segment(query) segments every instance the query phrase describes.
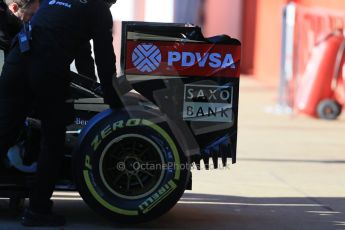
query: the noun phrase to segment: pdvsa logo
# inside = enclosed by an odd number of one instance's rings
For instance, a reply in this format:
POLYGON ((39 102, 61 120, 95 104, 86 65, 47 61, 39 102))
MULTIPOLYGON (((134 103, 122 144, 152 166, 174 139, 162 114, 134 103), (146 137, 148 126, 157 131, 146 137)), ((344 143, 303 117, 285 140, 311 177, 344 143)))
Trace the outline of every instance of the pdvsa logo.
POLYGON ((126 50, 128 52, 126 56, 125 69, 125 74, 144 75, 171 76, 200 77, 228 77, 235 78, 239 77, 240 50, 240 46, 221 44, 218 45, 205 43, 182 43, 180 46, 177 42, 163 41, 139 41, 141 42, 128 40, 126 50))
POLYGON ((209 68, 217 69, 221 69, 228 68, 235 69, 236 67, 233 57, 231 53, 223 54, 215 52, 214 53, 204 52, 206 53, 194 52, 179 52, 172 51, 168 52, 168 66, 172 66, 176 64, 177 64, 183 67, 191 67, 196 65, 200 68, 211 67, 209 68))
POLYGON ((144 72, 150 73, 154 71, 159 67, 162 60, 162 56, 161 52, 158 47, 152 44, 139 44, 134 50, 132 54, 132 61, 135 67, 140 71, 146 73, 144 72))
POLYGON ((54 0, 50 0, 48 4, 51 6, 56 5, 68 8, 72 8, 72 5, 68 3, 60 1, 54 0))

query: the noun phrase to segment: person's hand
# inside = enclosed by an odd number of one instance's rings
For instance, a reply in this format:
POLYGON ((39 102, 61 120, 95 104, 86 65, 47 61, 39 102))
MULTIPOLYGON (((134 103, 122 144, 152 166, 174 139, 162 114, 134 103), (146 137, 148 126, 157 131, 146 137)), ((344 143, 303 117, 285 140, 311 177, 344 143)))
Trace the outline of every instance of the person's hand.
POLYGON ((99 96, 103 97, 104 95, 102 88, 99 84, 98 86, 93 89, 93 92, 99 96))
POLYGON ((111 88, 105 88, 107 89, 103 89, 104 95, 104 102, 110 106, 110 108, 114 109, 123 108, 124 106, 121 100, 121 95, 117 93, 114 89, 115 88, 109 89, 111 88))
POLYGON ((132 86, 124 75, 123 75, 116 78, 113 83, 115 89, 118 94, 123 95, 124 95, 132 90, 133 90, 133 88, 132 86))

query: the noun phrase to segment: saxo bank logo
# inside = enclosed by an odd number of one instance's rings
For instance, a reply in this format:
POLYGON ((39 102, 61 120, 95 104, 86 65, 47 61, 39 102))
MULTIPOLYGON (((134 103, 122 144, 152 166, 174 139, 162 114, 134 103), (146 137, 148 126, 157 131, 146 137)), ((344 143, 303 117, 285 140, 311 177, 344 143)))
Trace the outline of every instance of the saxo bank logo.
POLYGON ((135 67, 140 71, 144 73, 146 72, 149 73, 154 71, 159 67, 162 60, 162 57, 161 52, 158 47, 152 44, 147 44, 143 43, 143 44, 138 45, 134 50, 132 54, 132 61, 135 67))

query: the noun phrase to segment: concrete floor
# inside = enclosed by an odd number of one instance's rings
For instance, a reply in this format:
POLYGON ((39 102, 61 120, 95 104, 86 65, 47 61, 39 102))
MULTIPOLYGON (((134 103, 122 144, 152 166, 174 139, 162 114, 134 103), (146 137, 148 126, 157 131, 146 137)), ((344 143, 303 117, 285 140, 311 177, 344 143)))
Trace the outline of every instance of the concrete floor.
MULTIPOLYGON (((241 83, 239 125, 238 163, 222 170, 200 171, 193 171, 193 191, 186 193, 178 204, 167 214, 152 222, 135 226, 115 226, 96 214, 85 205, 76 194, 58 194, 56 204, 56 211, 66 215, 68 224, 64 229, 195 229, 224 229, 247 230, 251 229, 298 230, 302 229, 325 230, 345 230, 345 115, 336 121, 328 122, 297 115, 275 115, 271 113, 267 113, 274 104, 276 96, 276 90, 262 86, 254 80, 243 78, 241 83)), ((17 222, 18 216, 8 213, 5 200, 0 200, 0 230, 15 230, 24 229, 17 222)))

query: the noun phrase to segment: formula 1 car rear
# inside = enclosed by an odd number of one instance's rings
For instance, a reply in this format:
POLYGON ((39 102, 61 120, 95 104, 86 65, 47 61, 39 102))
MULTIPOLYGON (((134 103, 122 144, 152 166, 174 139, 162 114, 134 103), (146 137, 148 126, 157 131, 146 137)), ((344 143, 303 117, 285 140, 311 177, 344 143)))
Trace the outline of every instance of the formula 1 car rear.
MULTIPOLYGON (((170 210, 178 201, 186 189, 191 189, 191 172, 193 167, 206 169, 226 166, 228 157, 232 159, 232 163, 236 162, 237 128, 241 42, 224 35, 211 38, 204 38, 199 27, 184 24, 129 22, 124 22, 122 28, 121 76, 113 83, 125 105, 123 109, 111 110, 103 103, 102 94, 98 84, 75 74, 71 86, 76 114, 75 122, 68 127, 64 161, 59 182, 55 189, 78 191, 85 202, 98 213, 114 221, 128 223, 141 222, 154 219, 170 210)), ((25 153, 25 146, 38 144, 40 139, 39 120, 28 118, 26 135, 9 153, 5 168, 0 169, 0 197, 12 197, 13 203, 23 197, 27 197, 31 181, 35 174, 35 162, 38 155, 25 153)))

